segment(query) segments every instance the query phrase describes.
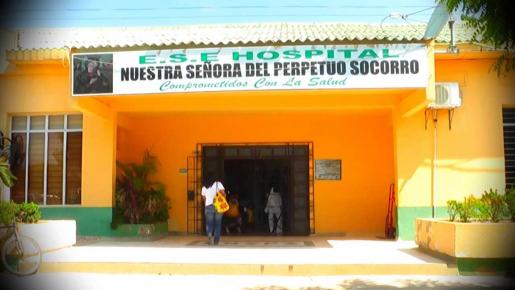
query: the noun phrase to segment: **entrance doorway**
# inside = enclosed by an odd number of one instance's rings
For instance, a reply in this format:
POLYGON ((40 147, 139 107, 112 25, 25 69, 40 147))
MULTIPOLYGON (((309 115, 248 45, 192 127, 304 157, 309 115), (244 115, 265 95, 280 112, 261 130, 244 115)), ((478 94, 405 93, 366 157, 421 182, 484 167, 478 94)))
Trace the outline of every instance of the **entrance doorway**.
MULTIPOLYGON (((202 155, 202 180, 221 179, 228 193, 229 201, 233 196, 238 200, 241 218, 240 228, 233 230, 234 224, 229 224, 229 233, 239 233, 251 235, 270 235, 270 224, 277 235, 278 222, 282 222, 282 235, 307 235, 313 231, 313 189, 310 185, 310 176, 312 176, 311 145, 289 145, 203 145, 201 149, 202 155), (265 210, 269 194, 273 186, 274 191, 280 193, 282 204, 280 212, 270 219, 265 210)), ((230 221, 230 217, 223 220, 230 221)))
POLYGON ((290 196, 289 183, 289 176, 290 166, 287 158, 278 158, 276 159, 228 159, 224 160, 224 182, 231 196, 237 196, 241 210, 242 220, 241 232, 252 234, 264 234, 272 232, 277 233, 278 222, 283 233, 289 233, 288 221, 289 213, 292 209, 288 208, 290 196), (272 187, 275 192, 279 192, 281 196, 282 205, 280 213, 276 215, 274 224, 270 227, 268 215, 265 211, 268 196, 272 187))

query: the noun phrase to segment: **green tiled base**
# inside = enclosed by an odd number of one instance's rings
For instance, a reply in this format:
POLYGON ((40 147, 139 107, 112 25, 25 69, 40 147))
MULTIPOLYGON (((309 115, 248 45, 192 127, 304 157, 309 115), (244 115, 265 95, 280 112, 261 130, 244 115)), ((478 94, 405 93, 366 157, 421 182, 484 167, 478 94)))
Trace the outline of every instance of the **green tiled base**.
POLYGON ((142 224, 136 225, 124 224, 120 225, 115 229, 111 229, 112 215, 112 207, 41 207, 42 214, 42 218, 48 220, 71 219, 76 220, 77 226, 77 235, 82 236, 115 237, 130 237, 150 239, 154 239, 168 234, 168 226, 166 222, 154 224, 142 224))
MULTIPOLYGON (((415 240, 415 218, 430 218, 432 215, 432 207, 397 207, 397 235, 398 239, 403 240, 415 240)), ((447 207, 436 207, 435 217, 439 218, 443 218, 448 217, 447 207)))
POLYGON ((77 235, 82 236, 112 236, 112 231, 110 227, 112 219, 112 207, 41 207, 42 215, 42 219, 52 220, 65 219, 72 219, 76 220, 77 228, 77 235))
POLYGON ((515 258, 507 258, 503 259, 497 258, 457 258, 457 264, 460 275, 487 275, 491 274, 498 275, 503 275, 511 277, 514 277, 515 273, 515 258))

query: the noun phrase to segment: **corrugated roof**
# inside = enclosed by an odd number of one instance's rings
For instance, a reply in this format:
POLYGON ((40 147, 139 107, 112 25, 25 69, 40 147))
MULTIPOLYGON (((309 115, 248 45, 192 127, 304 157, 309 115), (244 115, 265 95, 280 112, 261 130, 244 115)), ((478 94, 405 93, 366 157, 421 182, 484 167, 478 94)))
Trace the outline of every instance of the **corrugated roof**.
MULTIPOLYGON (((390 25, 331 23, 263 23, 258 24, 191 25, 158 27, 107 27, 85 28, 46 28, 24 29, 18 31, 17 46, 11 49, 19 50, 73 48, 127 47, 136 46, 163 46, 186 45, 196 46, 207 45, 237 45, 244 44, 248 45, 273 42, 280 43, 304 42, 359 41, 404 42, 415 42, 422 41, 426 25, 390 25)), ((471 41, 472 31, 461 26, 457 26, 455 37, 457 42, 471 41)), ((447 42, 451 39, 447 26, 435 40, 442 42, 447 42)))
POLYGON ((57 61, 55 60, 62 61, 69 58, 69 50, 65 48, 57 48, 55 49, 43 49, 21 50, 13 50, 7 51, 6 57, 8 61, 57 61))

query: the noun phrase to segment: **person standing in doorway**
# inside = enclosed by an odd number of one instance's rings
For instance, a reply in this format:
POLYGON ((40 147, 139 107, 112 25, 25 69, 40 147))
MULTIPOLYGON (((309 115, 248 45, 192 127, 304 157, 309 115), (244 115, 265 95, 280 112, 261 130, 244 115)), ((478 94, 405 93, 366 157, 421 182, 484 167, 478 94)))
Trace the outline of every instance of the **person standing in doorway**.
POLYGON ((267 203, 265 209, 265 213, 267 213, 268 217, 269 229, 270 233, 274 233, 277 235, 282 235, 282 200, 281 196, 279 192, 274 191, 274 187, 272 187, 268 196, 267 203))
POLYGON ((235 230, 239 234, 241 233, 242 217, 240 211, 240 207, 238 199, 238 194, 227 191, 229 207, 229 210, 224 213, 224 222, 221 224, 225 225, 225 230, 227 234, 231 233, 235 230))
POLYGON ((206 232, 208 236, 208 241, 209 245, 218 245, 220 238, 222 225, 222 221, 223 213, 217 213, 213 204, 213 202, 217 192, 220 191, 225 197, 225 189, 221 181, 215 181, 211 182, 204 183, 201 193, 204 198, 205 204, 205 216, 206 232))

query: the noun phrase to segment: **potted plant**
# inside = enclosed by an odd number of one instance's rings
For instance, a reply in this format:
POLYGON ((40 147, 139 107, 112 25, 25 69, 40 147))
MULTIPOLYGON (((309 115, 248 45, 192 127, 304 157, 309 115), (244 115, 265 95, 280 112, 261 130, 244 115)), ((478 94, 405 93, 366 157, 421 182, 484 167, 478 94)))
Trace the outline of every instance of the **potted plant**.
POLYGON ((141 163, 127 163, 117 162, 118 168, 118 172, 116 182, 115 203, 112 226, 114 236, 130 237, 156 238, 166 234, 168 230, 167 222, 169 217, 169 201, 165 193, 164 184, 152 180, 151 176, 157 172, 158 162, 156 157, 151 155, 146 149, 141 163))
MULTIPOLYGON (((416 219, 416 242, 421 249, 436 253, 451 260, 458 265, 458 269, 463 273, 494 272, 511 273, 515 270, 512 265, 515 260, 515 223, 508 219, 510 217, 509 208, 513 208, 514 196, 513 191, 507 190, 505 195, 500 194, 495 190, 491 189, 484 192, 480 198, 471 195, 464 198, 462 202, 451 200, 447 202, 449 219, 438 219, 420 218, 416 219)), ((513 220, 513 209, 511 215, 513 220)))
MULTIPOLYGON (((76 242, 76 225, 75 220, 41 220, 42 215, 40 208, 36 203, 30 202, 26 202, 17 204, 12 201, 0 201, 0 223, 8 225, 15 221, 17 225, 20 234, 30 237, 37 241, 42 251, 46 252, 66 247, 73 246, 76 242)), ((7 232, 3 231, 0 235, 1 237, 7 232)))
POLYGON ((3 184, 8 187, 12 187, 16 178, 12 173, 10 169, 9 159, 11 155, 10 152, 11 148, 10 146, 11 140, 3 135, 3 132, 0 131, 0 179, 3 184))

